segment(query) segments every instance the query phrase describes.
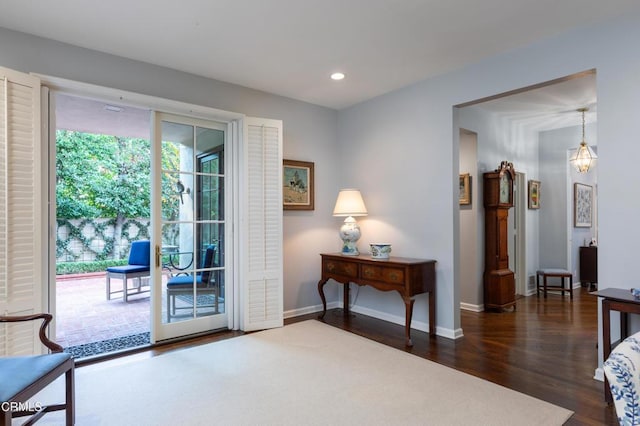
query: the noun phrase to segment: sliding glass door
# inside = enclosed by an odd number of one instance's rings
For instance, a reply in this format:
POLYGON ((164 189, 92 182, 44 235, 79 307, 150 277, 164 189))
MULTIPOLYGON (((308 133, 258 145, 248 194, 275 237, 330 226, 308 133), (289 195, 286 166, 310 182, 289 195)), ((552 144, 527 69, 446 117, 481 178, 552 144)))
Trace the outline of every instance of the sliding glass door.
POLYGON ((227 138, 227 124, 219 123, 154 112, 152 211, 154 258, 154 324, 153 333, 155 341, 220 328, 227 327, 228 290, 225 285, 227 270, 227 246, 230 242, 226 221, 228 214, 225 210, 231 203, 226 202, 226 180, 228 167, 225 163, 225 150, 227 138))

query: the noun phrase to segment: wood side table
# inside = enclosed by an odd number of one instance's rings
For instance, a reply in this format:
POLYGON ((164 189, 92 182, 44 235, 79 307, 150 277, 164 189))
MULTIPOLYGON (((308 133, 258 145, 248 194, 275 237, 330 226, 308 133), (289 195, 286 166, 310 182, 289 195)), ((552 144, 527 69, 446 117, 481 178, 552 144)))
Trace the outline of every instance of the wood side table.
POLYGON ((583 246, 579 248, 579 276, 581 284, 588 283, 590 290, 593 286, 597 288, 597 246, 583 246))
POLYGON ((331 279, 343 284, 344 312, 345 317, 349 315, 349 283, 354 283, 360 286, 370 286, 382 291, 398 291, 405 304, 405 334, 407 346, 412 346, 410 331, 415 295, 429 293, 429 334, 435 337, 435 290, 436 286, 435 273, 435 260, 430 260, 394 257, 387 259, 374 259, 369 256, 348 256, 337 253, 332 254, 321 254, 322 260, 322 277, 318 283, 318 291, 323 303, 323 317, 326 312, 326 301, 323 288, 327 281, 331 279))
MULTIPOLYGON (((606 361, 610 354, 612 349, 611 336, 611 326, 610 311, 616 311, 620 312, 620 341, 624 340, 628 335, 628 325, 627 318, 629 313, 640 314, 640 299, 635 298, 631 293, 629 289, 608 288, 596 292, 590 293, 602 298, 601 310, 603 331, 603 361, 606 361)), ((605 375, 604 382, 605 402, 612 403, 612 397, 608 381, 605 375)))

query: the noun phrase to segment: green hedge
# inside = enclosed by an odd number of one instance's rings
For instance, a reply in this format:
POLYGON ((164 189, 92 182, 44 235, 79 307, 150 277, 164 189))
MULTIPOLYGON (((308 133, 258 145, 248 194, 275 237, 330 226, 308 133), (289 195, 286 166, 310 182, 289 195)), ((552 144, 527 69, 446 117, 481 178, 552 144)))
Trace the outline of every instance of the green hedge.
POLYGON ((87 262, 59 262, 56 266, 56 274, 59 275, 73 274, 105 271, 107 267, 127 265, 127 259, 123 259, 121 260, 107 260, 87 262))

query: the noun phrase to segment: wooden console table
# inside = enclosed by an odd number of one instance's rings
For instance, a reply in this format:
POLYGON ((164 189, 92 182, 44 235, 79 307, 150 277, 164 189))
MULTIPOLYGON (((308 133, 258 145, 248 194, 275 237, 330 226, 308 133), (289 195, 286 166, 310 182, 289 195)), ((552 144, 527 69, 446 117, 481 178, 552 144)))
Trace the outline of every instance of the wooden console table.
MULTIPOLYGON (((618 311, 620 314, 620 341, 624 340, 628 335, 628 325, 627 318, 629 313, 640 314, 640 299, 635 298, 631 293, 629 289, 608 288, 597 292, 589 293, 602 298, 601 308, 603 333, 603 361, 606 361, 610 354, 612 349, 611 336, 611 326, 610 311, 618 311)), ((605 375, 604 382, 605 402, 612 403, 612 397, 608 381, 605 375)))
POLYGON ((321 254, 322 260, 322 277, 318 283, 318 289, 323 305, 322 317, 326 312, 326 301, 323 289, 326 282, 331 279, 343 284, 344 297, 344 315, 349 316, 349 283, 354 283, 360 286, 370 286, 382 291, 397 291, 401 296, 405 304, 405 324, 406 346, 412 346, 410 328, 413 310, 414 295, 429 293, 429 334, 435 337, 435 287, 435 260, 429 260, 394 257, 384 260, 374 259, 369 256, 346 256, 339 253, 333 254, 321 254))

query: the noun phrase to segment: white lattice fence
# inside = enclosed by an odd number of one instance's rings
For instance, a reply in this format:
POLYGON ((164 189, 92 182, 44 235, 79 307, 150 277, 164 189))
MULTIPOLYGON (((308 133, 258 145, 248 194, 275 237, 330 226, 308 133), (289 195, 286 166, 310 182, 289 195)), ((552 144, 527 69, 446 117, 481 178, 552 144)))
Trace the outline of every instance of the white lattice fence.
POLYGON ((56 262, 83 262, 119 258, 127 255, 131 241, 149 238, 149 226, 150 220, 146 218, 137 218, 133 219, 125 219, 120 238, 115 237, 115 219, 57 219, 56 262))

